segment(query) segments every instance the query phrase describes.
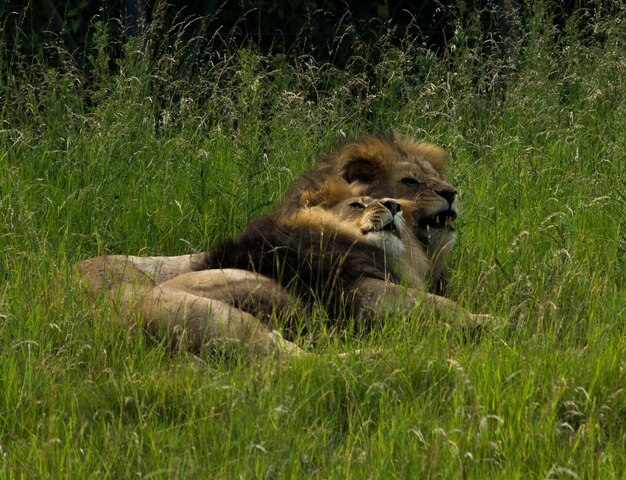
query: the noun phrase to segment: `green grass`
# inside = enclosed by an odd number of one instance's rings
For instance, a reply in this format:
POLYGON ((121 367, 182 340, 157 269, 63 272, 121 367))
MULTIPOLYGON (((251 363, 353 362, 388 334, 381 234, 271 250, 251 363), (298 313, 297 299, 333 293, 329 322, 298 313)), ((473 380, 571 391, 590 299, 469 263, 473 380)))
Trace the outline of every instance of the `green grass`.
POLYGON ((546 19, 529 11, 513 53, 513 69, 482 41, 468 41, 461 25, 454 49, 439 57, 409 41, 400 49, 383 44, 381 62, 370 65, 356 59, 341 71, 306 58, 265 57, 248 48, 209 52, 201 62, 190 56, 192 39, 161 45, 154 33, 124 43, 115 73, 108 70, 108 35, 104 25, 97 25, 90 54, 94 66, 88 78, 62 51, 43 48, 39 60, 23 64, 14 53, 0 49, 0 409, 0 477, 5 478, 563 478, 626 478, 626 56, 623 10, 587 21, 587 33, 570 28, 555 38, 546 19), (459 244, 452 255, 450 296, 470 310, 509 317, 511 326, 475 339, 418 318, 397 317, 366 338, 327 338, 312 348, 319 356, 285 363, 169 353, 124 326, 102 300, 92 301, 71 282, 72 263, 101 254, 178 254, 200 251, 239 231, 252 218, 275 204, 294 178, 335 145, 373 124, 443 145, 452 152, 451 181, 462 192, 459 244), (333 352, 369 347, 385 349, 379 357, 356 355, 340 361, 333 352))

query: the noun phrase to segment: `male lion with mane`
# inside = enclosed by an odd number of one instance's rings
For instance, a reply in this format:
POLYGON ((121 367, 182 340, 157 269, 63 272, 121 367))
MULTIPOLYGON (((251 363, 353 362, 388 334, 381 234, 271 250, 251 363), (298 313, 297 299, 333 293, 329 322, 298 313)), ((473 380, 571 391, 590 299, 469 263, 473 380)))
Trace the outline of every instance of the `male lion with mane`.
POLYGON ((429 143, 419 143, 410 138, 402 138, 392 132, 365 135, 359 140, 345 145, 330 155, 316 167, 300 177, 288 191, 278 208, 282 214, 292 213, 298 208, 301 195, 315 185, 327 179, 341 178, 349 183, 363 186, 366 194, 376 198, 389 197, 413 200, 417 205, 417 209, 413 214, 415 218, 413 232, 423 247, 432 264, 427 280, 433 291, 440 294, 445 290, 444 267, 447 252, 454 245, 455 235, 452 223, 458 212, 457 191, 446 181, 448 169, 448 154, 444 149, 429 143))
MULTIPOLYGON (((91 292, 106 291, 124 312, 133 311, 136 300, 145 325, 153 334, 179 335, 184 332, 185 344, 195 349, 204 344, 249 343, 262 351, 274 350, 300 352, 299 348, 266 327, 268 319, 288 309, 296 297, 307 302, 320 301, 334 315, 381 316, 394 308, 411 309, 419 302, 447 321, 473 326, 486 322, 491 317, 463 312, 450 299, 424 292, 426 284, 439 294, 442 289, 445 257, 455 238, 452 222, 457 216, 456 190, 446 182, 447 153, 437 146, 388 133, 364 135, 359 141, 346 144, 296 181, 275 210, 250 224, 241 236, 207 253, 170 257, 105 256, 78 263, 76 269, 91 292), (363 220, 353 216, 356 210, 345 203, 363 203, 365 212, 371 204, 385 207, 402 227, 396 227, 396 234, 402 229, 401 252, 411 252, 410 259, 400 254, 389 257, 389 251, 400 251, 377 244, 363 232, 358 236, 355 224, 363 220), (330 229, 333 241, 317 252, 311 269, 294 269, 293 259, 306 260, 298 252, 312 253, 310 246, 330 229), (280 260, 282 272, 275 271, 274 252, 285 248, 295 256, 280 260), (359 268, 353 269, 352 262, 359 258, 372 262, 357 262, 359 268), (404 289, 398 283, 401 277, 412 288, 404 289), (331 252, 340 245, 338 257, 331 252), (245 244, 252 238, 257 244, 245 244)), ((376 232, 389 240, 389 232, 376 232)))
POLYGON ((275 325, 281 332, 289 321, 289 312, 276 311, 285 304, 279 292, 287 292, 302 301, 303 306, 319 305, 329 314, 333 327, 340 327, 347 320, 354 319, 356 326, 381 320, 394 311, 409 311, 418 305, 447 322, 473 327, 484 324, 485 317, 464 312, 448 299, 423 292, 422 287, 430 265, 424 249, 412 234, 412 227, 419 204, 413 201, 389 198, 376 199, 362 194, 366 187, 333 179, 302 194, 300 209, 289 215, 273 212, 256 219, 238 236, 209 251, 196 267, 199 271, 183 274, 156 287, 139 301, 139 311, 149 332, 158 337, 175 332, 174 340, 193 350, 208 347, 221 349, 232 344, 243 345, 249 350, 259 352, 302 353, 298 347, 269 328, 275 325), (224 294, 225 281, 217 290, 207 287, 206 275, 209 281, 216 271, 227 272, 244 271, 274 281, 258 291, 248 290, 244 296, 224 294), (261 321, 269 291, 279 301, 273 305, 275 318, 281 318, 277 325, 261 321))

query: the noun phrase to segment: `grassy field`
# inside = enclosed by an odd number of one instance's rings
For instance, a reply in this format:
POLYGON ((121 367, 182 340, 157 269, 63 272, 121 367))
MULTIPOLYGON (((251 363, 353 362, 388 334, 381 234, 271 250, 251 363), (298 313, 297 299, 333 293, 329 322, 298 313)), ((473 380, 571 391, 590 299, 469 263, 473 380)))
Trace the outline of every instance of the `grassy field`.
POLYGON ((173 31, 167 46, 159 29, 117 45, 119 59, 111 60, 112 41, 104 23, 95 25, 88 55, 88 75, 55 43, 43 46, 39 60, 24 62, 15 52, 0 48, 0 478, 496 478, 597 479, 626 478, 626 37, 623 8, 612 10, 556 32, 547 18, 529 8, 506 61, 488 39, 477 37, 470 21, 460 25, 448 51, 436 55, 408 39, 399 48, 383 42, 373 62, 365 45, 342 71, 305 57, 262 56, 252 48, 211 49, 173 31), (365 338, 331 335, 309 348, 320 355, 285 363, 171 353, 149 343, 139 331, 129 331, 102 300, 92 301, 72 283, 71 264, 101 254, 179 254, 201 251, 241 229, 251 219, 274 204, 297 175, 346 138, 351 138, 373 125, 440 144, 451 151, 451 181, 463 195, 458 244, 451 257, 450 296, 470 310, 510 318, 510 326, 473 339, 406 312, 365 338), (385 349, 378 357, 355 354, 341 361, 332 353, 371 347, 385 349))

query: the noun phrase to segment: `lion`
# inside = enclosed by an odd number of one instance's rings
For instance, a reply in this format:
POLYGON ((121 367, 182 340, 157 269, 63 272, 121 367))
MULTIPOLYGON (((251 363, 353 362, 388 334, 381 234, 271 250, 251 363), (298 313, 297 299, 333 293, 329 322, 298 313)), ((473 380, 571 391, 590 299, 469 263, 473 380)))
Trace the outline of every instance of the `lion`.
POLYGON ((208 251, 194 272, 183 274, 156 287, 139 301, 139 312, 149 333, 157 337, 175 333, 175 340, 191 350, 198 350, 206 346, 219 349, 232 345, 245 345, 248 350, 262 353, 301 354, 302 350, 272 326, 282 330, 283 325, 273 325, 260 320, 258 312, 267 306, 268 295, 277 302, 271 306, 282 306, 295 296, 304 306, 319 305, 327 312, 335 327, 341 327, 343 321, 356 318, 356 322, 382 321, 393 311, 410 311, 418 305, 447 323, 472 327, 484 325, 490 317, 466 313, 450 300, 423 291, 431 263, 423 246, 413 235, 413 229, 418 227, 424 207, 415 201, 390 198, 374 198, 364 194, 367 189, 364 185, 349 184, 343 180, 333 180, 305 191, 300 197, 300 208, 294 213, 285 216, 278 210, 256 219, 238 236, 208 251), (253 288, 247 290, 247 297, 238 297, 239 279, 232 282, 234 295, 228 299, 228 277, 235 272, 247 272, 253 288), (217 271, 224 277, 216 289, 211 284, 217 271), (255 300, 266 303, 263 307, 254 306, 255 300))
POLYGON ((238 269, 256 272, 273 279, 308 303, 318 303, 334 316, 341 316, 343 312, 351 310, 352 303, 345 294, 355 289, 355 282, 364 276, 397 283, 410 279, 410 286, 423 288, 422 273, 428 271, 426 258, 403 218, 406 213, 411 220, 411 213, 415 208, 414 202, 401 199, 376 199, 363 195, 364 187, 349 184, 341 180, 332 180, 302 195, 300 209, 291 215, 284 216, 274 212, 264 215, 250 223, 240 235, 207 252, 204 259, 194 266, 195 270, 238 269))
MULTIPOLYGON (((409 263, 414 266, 408 271, 397 267, 386 270, 384 278, 380 274, 368 276, 358 270, 356 287, 339 273, 329 276, 342 288, 325 290, 306 282, 306 274, 292 276, 301 292, 311 291, 315 294, 308 298, 296 294, 275 275, 256 265, 245 264, 243 257, 233 263, 219 261, 218 249, 203 253, 171 257, 103 256, 77 263, 75 270, 91 293, 106 292, 111 300, 124 314, 139 311, 145 318, 145 325, 153 334, 164 331, 178 335, 186 331, 189 339, 183 343, 195 348, 207 340, 222 342, 227 338, 238 344, 248 337, 262 350, 299 351, 298 347, 267 328, 272 318, 285 318, 284 312, 300 308, 300 301, 322 300, 333 316, 345 317, 346 313, 364 317, 369 312, 379 319, 392 308, 410 309, 419 301, 452 324, 457 317, 464 324, 487 324, 489 317, 465 313, 453 302, 436 294, 442 293, 445 286, 444 270, 446 257, 456 238, 453 223, 458 213, 457 191, 447 182, 447 152, 438 146, 400 137, 393 133, 374 133, 343 146, 298 179, 273 211, 253 222, 244 232, 267 231, 263 222, 280 224, 284 243, 291 246, 296 240, 285 235, 296 218, 303 220, 315 214, 336 219, 328 224, 346 227, 352 219, 342 216, 347 212, 345 202, 356 197, 381 200, 388 199, 404 208, 403 215, 405 238, 401 243, 411 254, 411 260, 395 258, 390 264, 382 249, 365 241, 332 233, 334 238, 354 241, 347 258, 357 258, 359 249, 365 254, 376 249, 378 257, 385 265, 409 263), (345 192, 345 188, 328 187, 336 180, 354 188, 350 196, 334 201, 333 189, 345 192), (404 282, 410 287, 404 294, 399 284, 404 282)), ((324 271, 339 258, 320 254, 318 261, 329 262, 324 271)), ((317 236, 299 224, 298 236, 317 236)))
POLYGON ((364 186, 366 194, 376 198, 391 197, 412 200, 418 204, 418 209, 414 214, 417 221, 413 226, 413 233, 425 249, 425 254, 431 259, 432 267, 428 280, 429 287, 434 293, 443 294, 446 286, 444 271, 447 254, 455 242, 456 236, 452 223, 458 215, 457 191, 446 181, 448 170, 448 152, 442 148, 430 143, 420 143, 411 138, 403 138, 392 132, 379 132, 365 135, 358 140, 345 145, 330 155, 316 167, 300 177, 288 191, 278 207, 285 215, 297 210, 301 194, 326 179, 341 178, 350 183, 364 186))
MULTIPOLYGON (((301 176, 288 191, 276 210, 277 215, 288 216, 300 209, 300 198, 308 191, 327 180, 340 179, 363 186, 365 194, 378 198, 389 197, 413 200, 419 205, 413 230, 431 263, 427 284, 430 291, 437 294, 445 293, 445 262, 448 251, 455 243, 455 233, 452 224, 457 215, 457 192, 446 180, 448 168, 448 153, 443 149, 430 143, 418 142, 409 137, 403 138, 392 132, 384 133, 379 132, 365 135, 356 141, 345 144, 312 169, 301 176)), ((104 292, 112 304, 118 306, 123 315, 131 311, 136 299, 159 284, 184 273, 194 271, 196 265, 204 259, 202 253, 177 256, 157 256, 105 255, 82 261, 75 265, 74 270, 82 285, 93 295, 104 292)), ((250 286, 250 275, 241 272, 242 285, 250 286)), ((215 271, 215 283, 222 281, 222 274, 215 271)), ((227 280, 232 284, 237 276, 231 275, 227 280)))

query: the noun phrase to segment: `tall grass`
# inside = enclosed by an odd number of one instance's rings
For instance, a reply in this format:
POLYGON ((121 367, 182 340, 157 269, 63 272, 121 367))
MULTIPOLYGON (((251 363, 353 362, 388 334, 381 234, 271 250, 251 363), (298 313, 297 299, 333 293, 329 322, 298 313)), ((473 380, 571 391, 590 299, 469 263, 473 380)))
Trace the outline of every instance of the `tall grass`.
POLYGON ((626 478, 626 233, 625 33, 621 5, 598 4, 593 14, 556 29, 541 2, 528 6, 505 57, 492 39, 481 33, 471 15, 461 16, 447 51, 435 54, 408 36, 399 46, 383 38, 374 64, 367 46, 357 46, 345 70, 322 64, 307 56, 262 55, 252 46, 238 46, 211 34, 192 35, 191 23, 167 24, 158 17, 142 35, 119 40, 105 23, 95 23, 83 65, 52 38, 33 61, 24 62, 15 50, 0 49, 0 475, 5 478, 317 477, 322 478, 626 478), (294 178, 335 145, 374 125, 444 145, 452 154, 451 181, 463 193, 459 244, 452 256, 450 296, 472 311, 494 313, 510 319, 510 326, 476 339, 409 315, 394 319, 367 338, 333 337, 312 347, 318 357, 287 363, 168 353, 122 325, 104 301, 91 301, 71 282, 71 264, 102 253, 175 254, 199 251, 240 230, 252 218, 274 205, 294 178), (377 358, 357 354, 342 361, 331 354, 359 347, 385 348, 377 358))

